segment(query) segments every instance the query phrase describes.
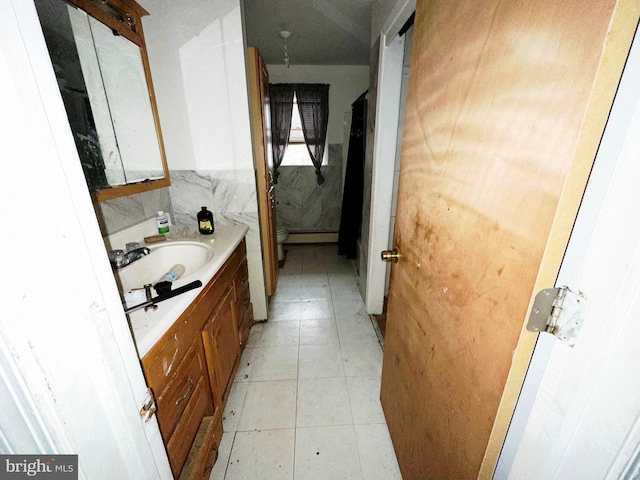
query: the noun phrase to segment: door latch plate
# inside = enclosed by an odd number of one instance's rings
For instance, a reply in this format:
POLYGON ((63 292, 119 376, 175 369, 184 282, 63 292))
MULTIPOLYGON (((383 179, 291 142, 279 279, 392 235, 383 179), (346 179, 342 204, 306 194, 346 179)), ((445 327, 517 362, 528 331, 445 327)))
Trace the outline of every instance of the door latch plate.
POLYGON ((145 423, 149 421, 156 411, 156 405, 154 396, 152 390, 148 388, 141 408, 139 413, 145 423))

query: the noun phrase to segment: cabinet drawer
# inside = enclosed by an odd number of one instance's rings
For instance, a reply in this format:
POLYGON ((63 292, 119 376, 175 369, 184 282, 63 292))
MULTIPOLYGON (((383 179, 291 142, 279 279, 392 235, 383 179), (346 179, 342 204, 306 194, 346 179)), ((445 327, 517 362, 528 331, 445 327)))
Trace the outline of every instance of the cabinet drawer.
POLYGON ((166 439, 170 438, 180 418, 194 392, 197 383, 201 376, 203 376, 205 371, 205 362, 202 350, 195 341, 189 348, 183 359, 171 377, 166 386, 157 397, 157 412, 160 429, 163 436, 166 439))
POLYGON ((239 299, 244 293, 249 291, 249 279, 248 268, 247 263, 245 258, 234 276, 234 284, 235 298, 239 299))
POLYGON ((221 416, 217 415, 203 418, 185 464, 182 470, 179 480, 208 480, 212 469, 218 457, 218 446, 220 443, 223 432, 221 416))
POLYGON ((201 420, 207 413, 209 404, 208 399, 208 385, 204 376, 200 376, 197 380, 193 393, 188 400, 187 405, 182 414, 181 418, 169 440, 166 444, 170 464, 174 477, 178 477, 186 461, 189 451, 198 431, 201 420))
POLYGON ((236 302, 236 310, 237 314, 238 324, 241 324, 245 316, 247 311, 251 308, 251 304, 250 295, 249 289, 245 289, 240 296, 236 302))
POLYGON ((241 320, 239 327, 239 338, 241 347, 243 348, 246 346, 250 333, 251 328, 253 324, 253 311, 251 303, 249 307, 246 311, 244 316, 241 320))

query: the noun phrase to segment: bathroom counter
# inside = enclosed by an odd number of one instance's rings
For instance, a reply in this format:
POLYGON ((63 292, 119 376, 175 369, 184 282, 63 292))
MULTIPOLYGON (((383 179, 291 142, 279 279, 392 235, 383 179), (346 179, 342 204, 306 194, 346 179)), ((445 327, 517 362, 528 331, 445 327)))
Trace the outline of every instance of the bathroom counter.
MULTIPOLYGON (((197 279, 201 281, 203 286, 157 304, 157 310, 145 312, 143 308, 128 314, 130 324, 137 347, 139 357, 143 358, 155 344, 196 298, 202 290, 225 263, 246 235, 248 227, 244 225, 218 225, 213 235, 199 235, 195 238, 189 238, 189 240, 213 244, 214 255, 201 271, 197 279)), ((188 279, 179 279, 172 284, 174 288, 182 286, 194 280, 192 277, 188 279)), ((179 225, 171 228, 179 229, 184 228, 179 225)))

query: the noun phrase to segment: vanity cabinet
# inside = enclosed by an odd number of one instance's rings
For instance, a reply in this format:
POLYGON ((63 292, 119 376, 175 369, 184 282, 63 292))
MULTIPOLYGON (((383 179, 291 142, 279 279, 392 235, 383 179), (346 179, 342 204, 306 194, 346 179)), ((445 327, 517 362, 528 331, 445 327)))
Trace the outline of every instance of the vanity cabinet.
POLYGON ((245 342, 253 319, 250 299, 246 253, 246 244, 243 239, 224 264, 202 290, 198 296, 142 359, 142 364, 148 385, 153 390, 156 400, 156 415, 171 467, 175 478, 207 478, 217 458, 217 450, 222 434, 222 414, 238 365, 241 352, 240 340, 245 329, 245 342))

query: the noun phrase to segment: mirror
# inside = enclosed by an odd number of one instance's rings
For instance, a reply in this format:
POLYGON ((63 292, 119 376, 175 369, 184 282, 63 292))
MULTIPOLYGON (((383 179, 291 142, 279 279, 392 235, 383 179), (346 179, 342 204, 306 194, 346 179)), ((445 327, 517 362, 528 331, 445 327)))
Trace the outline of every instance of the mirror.
POLYGON ((169 186, 169 178, 141 28, 140 17, 148 13, 132 0, 119 0, 117 9, 104 0, 93 2, 89 0, 35 0, 36 7, 88 186, 95 200, 100 201, 169 186))

